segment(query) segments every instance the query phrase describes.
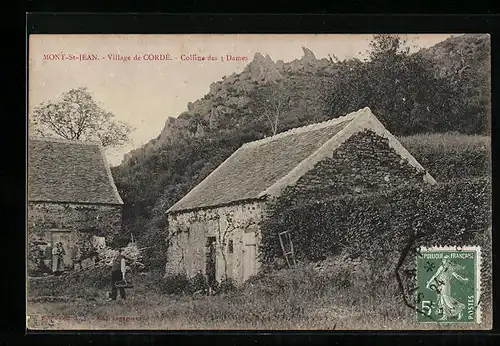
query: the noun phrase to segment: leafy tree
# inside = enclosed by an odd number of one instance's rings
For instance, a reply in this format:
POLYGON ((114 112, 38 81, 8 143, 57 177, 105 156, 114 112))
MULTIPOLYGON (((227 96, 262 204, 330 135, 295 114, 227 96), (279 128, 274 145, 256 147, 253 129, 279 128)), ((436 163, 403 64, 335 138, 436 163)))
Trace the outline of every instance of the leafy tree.
POLYGON ((130 135, 133 130, 131 126, 116 119, 114 114, 102 108, 93 98, 91 93, 85 87, 80 87, 64 93, 58 102, 49 102, 43 103, 35 108, 32 115, 29 120, 29 131, 44 137, 59 137, 70 140, 100 140, 104 147, 115 147, 123 145, 130 139, 130 135))
POLYGON ((377 116, 393 133, 401 135, 430 132, 444 132, 452 130, 457 130, 456 121, 463 109, 457 100, 449 78, 438 78, 429 64, 421 55, 411 54, 406 40, 401 35, 392 35, 382 34, 375 35, 370 44, 369 56, 366 62, 355 60, 342 62, 337 76, 327 91, 325 112, 331 117, 343 115, 367 106, 371 108, 377 116))
POLYGON ((403 36, 396 34, 375 34, 372 40, 369 45, 370 47, 369 56, 371 60, 386 59, 389 57, 403 56, 407 56, 409 53, 409 48, 407 39, 403 36))

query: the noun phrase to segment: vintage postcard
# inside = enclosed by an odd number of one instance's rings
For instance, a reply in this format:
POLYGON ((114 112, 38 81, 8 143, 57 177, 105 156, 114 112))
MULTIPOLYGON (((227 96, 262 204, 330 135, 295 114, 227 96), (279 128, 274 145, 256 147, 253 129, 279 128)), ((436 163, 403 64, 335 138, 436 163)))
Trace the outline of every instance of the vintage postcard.
POLYGON ((492 328, 492 309, 490 37, 486 34, 400 34, 88 35, 29 35, 27 218, 27 329, 32 330, 134 329, 151 330, 487 330, 492 328))

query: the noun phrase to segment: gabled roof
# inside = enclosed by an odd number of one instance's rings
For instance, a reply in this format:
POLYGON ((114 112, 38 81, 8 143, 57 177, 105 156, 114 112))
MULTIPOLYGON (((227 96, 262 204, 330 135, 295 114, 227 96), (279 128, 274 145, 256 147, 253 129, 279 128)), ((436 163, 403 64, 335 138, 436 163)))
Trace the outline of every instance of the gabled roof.
POLYGON ((40 138, 29 138, 28 143, 28 201, 103 204, 119 205, 123 204, 116 187, 107 161, 104 154, 102 146, 97 142, 87 142, 40 138))
MULTIPOLYGON (((245 144, 236 151, 198 185, 169 209, 166 213, 173 213, 182 211, 226 205, 238 201, 264 198, 268 196, 278 196, 285 187, 294 183, 312 168, 319 161, 333 154, 336 149, 353 134, 368 129, 373 131, 389 140, 389 145, 412 165, 422 171, 426 171, 399 142, 395 137, 391 135, 372 113, 370 109, 366 107, 356 112, 324 122, 293 129, 270 137, 245 144)), ((437 183, 427 172, 423 179, 432 184, 437 183)))

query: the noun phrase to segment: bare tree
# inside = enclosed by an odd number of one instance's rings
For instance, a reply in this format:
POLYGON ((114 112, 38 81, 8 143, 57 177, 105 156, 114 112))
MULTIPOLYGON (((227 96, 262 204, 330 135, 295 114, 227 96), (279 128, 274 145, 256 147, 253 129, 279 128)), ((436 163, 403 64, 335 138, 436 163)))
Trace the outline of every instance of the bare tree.
POLYGON ((104 147, 115 147, 123 145, 129 141, 131 133, 133 129, 130 125, 120 121, 115 118, 114 114, 106 110, 97 103, 93 98, 91 93, 85 87, 80 87, 66 92, 62 95, 61 99, 56 102, 50 102, 42 103, 34 109, 29 121, 29 131, 43 137, 59 137, 70 140, 100 140, 104 147))
POLYGON ((264 115, 271 130, 272 135, 278 134, 279 123, 284 113, 290 108, 291 102, 291 97, 282 83, 272 83, 259 88, 253 93, 252 97, 255 107, 256 112, 264 115))

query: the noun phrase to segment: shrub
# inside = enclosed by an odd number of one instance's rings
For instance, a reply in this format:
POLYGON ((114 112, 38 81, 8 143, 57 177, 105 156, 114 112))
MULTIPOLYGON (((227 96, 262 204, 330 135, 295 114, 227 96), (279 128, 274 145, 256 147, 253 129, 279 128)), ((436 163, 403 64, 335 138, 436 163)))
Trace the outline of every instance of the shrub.
POLYGON ((188 277, 184 274, 174 274, 163 279, 160 283, 160 292, 166 294, 184 294, 192 292, 192 286, 190 281, 188 277))
POLYGON ((447 133, 443 134, 423 134, 404 137, 399 139, 401 143, 432 176, 439 182, 445 182, 450 180, 469 179, 475 177, 487 176, 491 175, 491 138, 487 136, 481 136, 463 135, 452 133, 447 133))
POLYGON ((297 296, 306 297, 319 296, 335 281, 326 282, 326 277, 322 276, 310 266, 306 264, 300 264, 295 267, 290 269, 281 269, 273 272, 265 273, 261 273, 250 278, 244 284, 243 289, 243 293, 249 295, 272 298, 287 295, 291 292, 297 296))
POLYGON ((202 291, 204 292, 208 290, 209 286, 205 276, 200 272, 198 272, 194 277, 190 279, 191 284, 193 293, 194 292, 202 291))
MULTIPOLYGON (((196 292, 208 292, 208 283, 205 276, 201 272, 190 278, 183 274, 174 274, 162 279, 159 284, 160 288, 160 293, 181 295, 192 294, 196 292)), ((230 292, 236 290, 236 283, 230 278, 228 278, 223 280, 214 287, 215 291, 217 294, 230 292)))
POLYGON ((235 281, 231 278, 224 278, 218 286, 216 292, 219 293, 228 293, 236 290, 236 286, 235 281))
POLYGON ((28 287, 29 297, 46 296, 53 296, 66 295, 74 297, 81 297, 85 298, 94 297, 102 290, 111 287, 111 276, 109 267, 104 266, 90 268, 79 272, 73 272, 66 275, 58 276, 36 278, 29 278, 28 283, 28 287))
POLYGON ((491 180, 486 178, 444 184, 420 186, 408 186, 357 196, 350 195, 328 200, 318 201, 291 207, 284 195, 271 207, 270 217, 263 222, 261 251, 263 262, 270 263, 277 257, 282 257, 278 236, 279 232, 290 231, 297 257, 315 261, 344 251, 353 258, 369 259, 389 267, 394 265, 412 232, 416 232, 417 241, 414 245, 463 245, 474 240, 476 232, 482 232, 489 227, 491 219, 491 180))

